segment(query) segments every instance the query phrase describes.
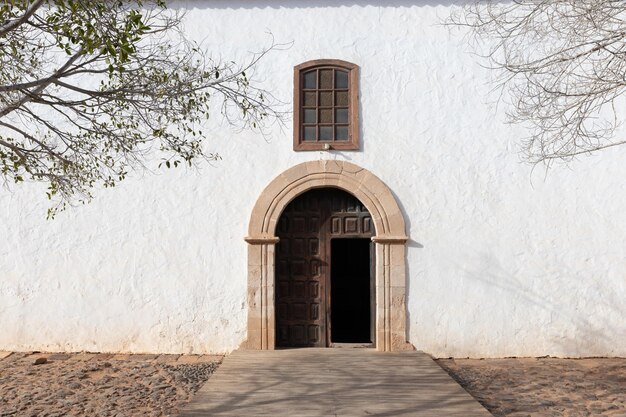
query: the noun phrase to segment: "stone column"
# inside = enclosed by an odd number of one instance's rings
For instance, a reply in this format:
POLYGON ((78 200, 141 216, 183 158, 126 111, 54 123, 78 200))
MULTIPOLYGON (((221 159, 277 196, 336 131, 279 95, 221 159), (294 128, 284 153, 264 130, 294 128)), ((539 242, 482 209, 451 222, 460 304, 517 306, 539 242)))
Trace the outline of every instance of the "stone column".
POLYGON ((275 346, 275 322, 274 299, 274 282, 275 246, 279 239, 273 236, 263 236, 261 237, 248 237, 244 239, 248 242, 248 333, 247 340, 243 345, 246 349, 263 350, 273 350, 275 346))
POLYGON ((399 237, 381 236, 372 238, 376 245, 376 347, 378 351, 413 350, 412 345, 407 342, 406 327, 406 277, 405 250, 406 237, 399 237))

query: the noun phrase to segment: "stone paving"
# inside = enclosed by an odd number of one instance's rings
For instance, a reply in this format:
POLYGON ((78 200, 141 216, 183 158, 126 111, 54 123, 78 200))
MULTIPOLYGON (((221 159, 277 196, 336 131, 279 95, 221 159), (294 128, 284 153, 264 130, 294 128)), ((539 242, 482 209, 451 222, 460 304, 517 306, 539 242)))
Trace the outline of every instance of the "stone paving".
POLYGON ((426 354, 414 351, 396 352, 378 352, 373 349, 327 348, 305 348, 269 351, 236 351, 227 357, 217 371, 182 412, 182 417, 227 416, 378 416, 464 417, 489 417, 489 413, 451 378, 426 354))
POLYGON ((563 359, 551 358, 508 358, 506 359, 441 359, 437 361, 459 383, 495 416, 519 417, 582 416, 626 417, 626 358, 563 359))
POLYGON ((141 355, 74 353, 20 353, 0 352, 0 417, 78 416, 119 417, 144 416, 176 416, 180 407, 187 402, 218 366, 223 356, 175 355, 141 355))

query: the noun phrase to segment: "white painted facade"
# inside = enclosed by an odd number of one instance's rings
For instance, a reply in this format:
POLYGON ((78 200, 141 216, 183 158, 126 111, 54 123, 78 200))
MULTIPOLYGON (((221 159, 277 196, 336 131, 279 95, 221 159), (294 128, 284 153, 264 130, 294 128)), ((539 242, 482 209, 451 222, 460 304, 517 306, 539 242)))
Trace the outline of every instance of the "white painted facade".
POLYGON ((182 169, 138 174, 114 189, 100 190, 91 204, 66 210, 53 221, 44 220, 48 201, 39 186, 27 185, 0 192, 0 350, 218 353, 234 350, 246 339, 247 246, 244 240, 253 206, 265 186, 280 173, 301 162, 320 159, 346 160, 373 172, 392 190, 407 222, 407 337, 416 348, 440 357, 565 356, 626 356, 626 169, 624 149, 619 147, 546 171, 520 163, 517 151, 528 131, 504 123, 504 106, 495 107, 490 74, 472 56, 461 32, 439 24, 456 5, 447 1, 326 1, 219 0, 172 3, 173 7, 188 8, 186 31, 218 56, 240 61, 271 43, 267 31, 280 43, 294 42, 289 49, 271 52, 257 67, 256 77, 291 109, 294 65, 313 59, 334 57, 360 65, 361 151, 293 152, 290 117, 283 128, 272 126, 267 140, 255 133, 232 130, 215 118, 207 124, 207 150, 220 152, 224 160, 197 171, 182 169))

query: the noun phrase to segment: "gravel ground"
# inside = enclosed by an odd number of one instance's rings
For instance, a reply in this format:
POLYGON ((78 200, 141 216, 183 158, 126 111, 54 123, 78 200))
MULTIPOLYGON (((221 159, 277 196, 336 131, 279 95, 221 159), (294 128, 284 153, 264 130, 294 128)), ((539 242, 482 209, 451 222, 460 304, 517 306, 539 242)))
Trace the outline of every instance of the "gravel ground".
POLYGON ((119 417, 142 416, 174 416, 210 376, 218 366, 221 357, 166 355, 118 355, 96 354, 36 354, 14 353, 0 361, 0 417, 47 416, 104 416, 119 417))
POLYGON ((558 416, 589 416, 626 417, 626 358, 563 359, 549 358, 512 358, 510 359, 441 359, 436 362, 495 416, 521 417, 558 416))

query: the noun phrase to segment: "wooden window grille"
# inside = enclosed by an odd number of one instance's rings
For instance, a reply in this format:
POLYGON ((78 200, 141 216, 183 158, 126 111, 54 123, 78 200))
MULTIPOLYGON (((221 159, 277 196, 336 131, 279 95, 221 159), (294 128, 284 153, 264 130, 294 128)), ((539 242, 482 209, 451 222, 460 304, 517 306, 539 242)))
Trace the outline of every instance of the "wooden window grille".
POLYGON ((345 61, 324 59, 309 61, 294 67, 294 151, 305 151, 330 149, 343 150, 359 150, 358 97, 358 66, 345 61))

